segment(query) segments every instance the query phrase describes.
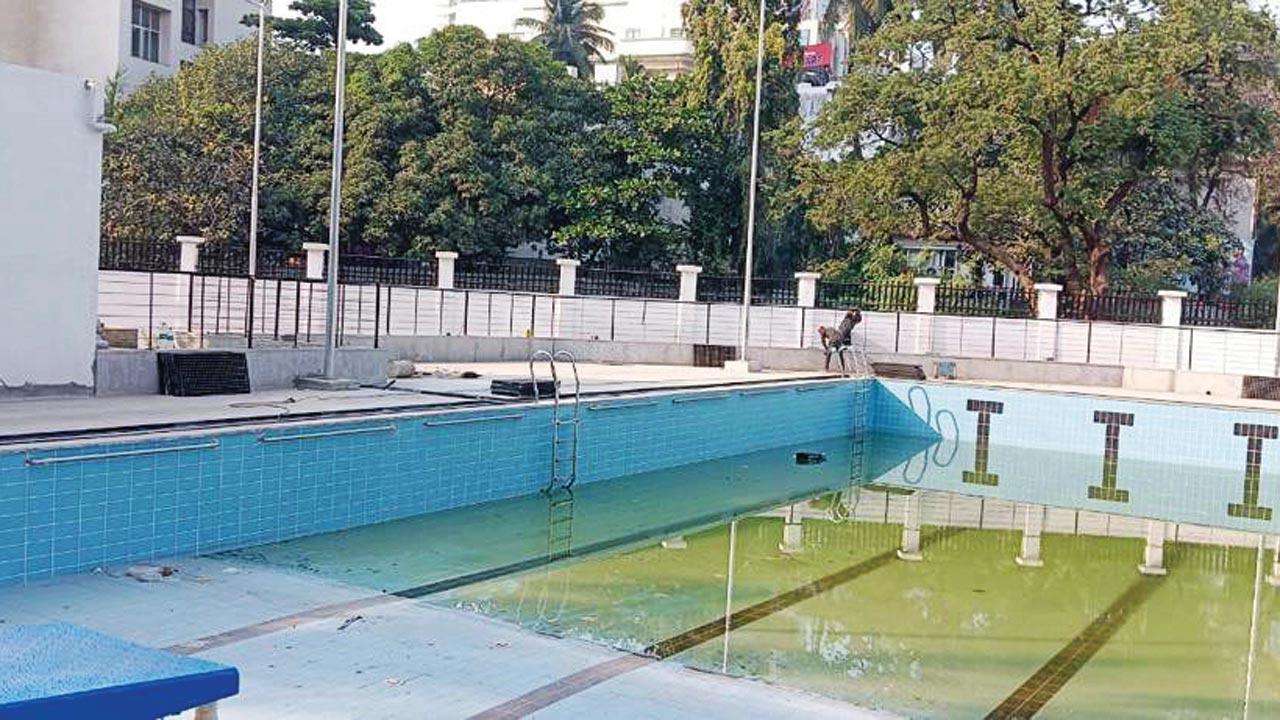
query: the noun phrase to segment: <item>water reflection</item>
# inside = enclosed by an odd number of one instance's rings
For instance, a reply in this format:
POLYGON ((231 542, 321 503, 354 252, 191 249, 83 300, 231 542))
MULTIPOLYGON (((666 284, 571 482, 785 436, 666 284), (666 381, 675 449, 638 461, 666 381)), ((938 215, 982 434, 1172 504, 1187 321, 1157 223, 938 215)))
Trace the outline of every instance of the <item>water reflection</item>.
POLYGON ((482 612, 546 632, 655 655, 703 669, 798 687, 872 707, 919 717, 1063 717, 1239 716, 1268 717, 1280 713, 1280 621, 1273 588, 1265 579, 1272 558, 1254 533, 1002 498, 987 493, 1021 484, 1006 471, 999 486, 982 486, 980 494, 947 492, 901 483, 858 483, 648 547, 459 589, 436 601, 482 612), (554 618, 534 612, 522 598, 531 594, 557 597, 554 618), (1143 574, 1157 562, 1166 575, 1143 574))

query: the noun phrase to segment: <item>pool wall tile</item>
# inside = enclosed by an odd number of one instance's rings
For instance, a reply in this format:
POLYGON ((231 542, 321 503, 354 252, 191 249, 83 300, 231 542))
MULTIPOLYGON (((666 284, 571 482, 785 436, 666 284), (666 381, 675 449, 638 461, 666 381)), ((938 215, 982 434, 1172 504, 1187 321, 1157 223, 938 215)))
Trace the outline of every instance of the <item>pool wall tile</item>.
POLYGON ((935 433, 938 444, 882 474, 881 481, 1025 502, 1267 533, 1280 532, 1271 511, 1280 501, 1280 413, 1248 409, 1144 401, 1080 394, 1039 392, 956 384, 881 381, 872 400, 876 429, 908 434, 935 433))
MULTIPOLYGON (((425 416, 276 427, 266 431, 235 431, 130 443, 108 443, 21 452, 0 452, 0 583, 22 582, 109 565, 225 550, 358 526, 538 492, 550 481, 552 420, 550 407, 471 410, 425 416), (521 418, 429 426, 427 422, 514 414, 521 418), (44 459, 86 458, 41 465, 44 459)), ((578 483, 588 483, 761 450, 842 436, 872 419, 876 391, 871 380, 780 387, 683 392, 584 402, 580 414, 578 483)))

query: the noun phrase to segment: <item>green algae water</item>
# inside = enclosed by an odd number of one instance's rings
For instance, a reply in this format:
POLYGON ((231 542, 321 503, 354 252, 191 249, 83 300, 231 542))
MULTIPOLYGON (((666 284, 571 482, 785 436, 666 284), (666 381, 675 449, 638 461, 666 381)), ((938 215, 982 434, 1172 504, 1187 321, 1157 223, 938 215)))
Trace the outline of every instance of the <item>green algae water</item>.
MULTIPOLYGON (((1171 499, 1164 518, 1118 506, 1110 513, 1069 501, 1074 488, 1036 485, 1028 470, 997 485, 971 487, 932 450, 921 461, 919 440, 883 436, 858 444, 842 438, 804 448, 825 455, 824 464, 797 466, 791 447, 584 486, 567 496, 533 496, 240 551, 235 555, 499 619, 536 631, 617 648, 704 670, 797 688, 906 717, 1195 718, 1280 717, 1280 618, 1271 547, 1259 551, 1259 534, 1185 521, 1208 513, 1191 498, 1171 499)), ((1016 456, 1022 467, 1094 468, 1097 459, 999 448, 1002 457, 1016 456)), ((1130 485, 1179 477, 1169 466, 1127 463, 1123 480, 1130 485)), ((952 455, 970 459, 973 449, 961 445, 952 455)))

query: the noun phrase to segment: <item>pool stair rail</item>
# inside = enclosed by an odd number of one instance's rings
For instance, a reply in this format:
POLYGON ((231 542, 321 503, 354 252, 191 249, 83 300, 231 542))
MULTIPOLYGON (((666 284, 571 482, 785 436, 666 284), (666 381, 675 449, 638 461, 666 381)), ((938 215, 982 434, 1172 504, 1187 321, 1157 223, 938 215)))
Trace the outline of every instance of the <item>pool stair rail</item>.
POLYGON ((847 369, 844 362, 840 363, 846 377, 864 378, 874 377, 875 370, 864 348, 851 345, 841 353, 849 358, 847 369))
POLYGON ((548 494, 547 559, 553 562, 568 557, 573 553, 574 496, 572 489, 558 489, 548 494))
POLYGON ((581 382, 576 360, 572 354, 564 350, 553 352, 538 350, 531 355, 529 363, 530 375, 533 384, 535 401, 540 402, 542 398, 538 387, 535 364, 542 359, 548 363, 552 380, 552 461, 551 478, 543 492, 550 494, 560 489, 569 490, 577 480, 580 413, 581 382), (571 405, 566 408, 558 375, 557 362, 568 362, 572 369, 574 385, 571 405))

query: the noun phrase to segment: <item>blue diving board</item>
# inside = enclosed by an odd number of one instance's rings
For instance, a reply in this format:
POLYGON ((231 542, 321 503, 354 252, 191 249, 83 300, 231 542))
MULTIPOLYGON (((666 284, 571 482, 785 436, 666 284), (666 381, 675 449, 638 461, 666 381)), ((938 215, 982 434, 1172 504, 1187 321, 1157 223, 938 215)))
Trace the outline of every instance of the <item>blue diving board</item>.
POLYGON ((70 624, 0 625, 0 720, 53 720, 77 718, 154 719, 209 705, 239 692, 239 672, 233 667, 140 646, 70 624))

